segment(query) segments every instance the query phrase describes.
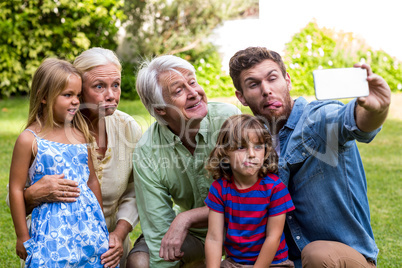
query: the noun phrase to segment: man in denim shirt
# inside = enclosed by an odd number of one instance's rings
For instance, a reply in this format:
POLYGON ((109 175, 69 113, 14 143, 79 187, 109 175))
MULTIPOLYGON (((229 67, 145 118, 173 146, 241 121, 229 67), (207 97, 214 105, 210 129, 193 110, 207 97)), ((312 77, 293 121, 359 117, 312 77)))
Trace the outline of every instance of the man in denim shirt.
POLYGON ((368 143, 375 137, 386 118, 390 102, 390 89, 384 79, 373 73, 368 65, 354 65, 367 70, 370 93, 367 97, 354 100, 345 105, 337 101, 314 101, 309 103, 302 97, 295 100, 290 99, 291 79, 279 54, 261 47, 251 47, 235 53, 230 62, 230 74, 236 89, 236 96, 243 105, 249 106, 254 114, 264 120, 273 135, 279 157, 279 174, 281 179, 288 187, 296 208, 293 212, 288 213, 285 229, 290 258, 295 261, 296 267, 320 267, 375 267, 378 251, 370 223, 370 215, 367 194, 367 185, 365 173, 355 140, 368 143))

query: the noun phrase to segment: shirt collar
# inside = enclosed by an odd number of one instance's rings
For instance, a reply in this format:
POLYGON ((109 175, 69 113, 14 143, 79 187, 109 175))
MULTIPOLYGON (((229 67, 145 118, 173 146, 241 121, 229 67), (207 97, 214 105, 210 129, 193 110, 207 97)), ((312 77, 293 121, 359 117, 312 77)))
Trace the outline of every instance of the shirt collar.
POLYGON ((294 129, 300 118, 304 110, 305 106, 309 105, 308 104, 307 100, 301 96, 294 101, 294 104, 290 115, 284 127, 291 128, 289 129, 294 129))
POLYGON ((209 114, 207 114, 203 119, 200 124, 200 128, 196 138, 197 143, 198 143, 200 138, 197 137, 203 137, 205 143, 209 142, 208 141, 208 130, 210 126, 209 125, 209 119, 208 121, 209 114))
MULTIPOLYGON (((167 125, 163 125, 156 122, 159 126, 161 130, 162 136, 166 139, 168 144, 179 143, 181 142, 180 138, 169 129, 167 125)), ((200 123, 200 128, 196 136, 196 142, 198 143, 200 139, 200 137, 203 137, 205 144, 208 140, 208 129, 209 127, 208 114, 207 114, 200 123)))

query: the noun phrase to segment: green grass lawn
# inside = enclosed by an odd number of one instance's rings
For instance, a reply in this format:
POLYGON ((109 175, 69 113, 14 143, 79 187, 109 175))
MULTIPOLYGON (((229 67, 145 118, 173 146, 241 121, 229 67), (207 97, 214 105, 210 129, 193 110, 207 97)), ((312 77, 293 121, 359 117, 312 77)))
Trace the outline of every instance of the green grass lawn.
MULTIPOLYGON (((388 120, 381 131, 373 142, 369 144, 358 144, 364 162, 368 183, 368 195, 370 204, 372 224, 377 244, 380 250, 378 267, 402 267, 402 260, 401 256, 402 248, 402 229, 401 225, 402 219, 402 159, 401 155, 402 141, 402 121, 396 120, 388 120)), ((5 101, 0 99, 0 240, 2 244, 0 248, 0 267, 18 267, 20 261, 15 253, 15 234, 9 209, 5 202, 11 157, 15 140, 23 128, 26 121, 28 110, 28 100, 24 98, 16 98, 5 101)), ((139 123, 144 131, 153 121, 140 101, 121 101, 119 109, 133 116, 139 123)), ((138 225, 131 234, 131 238, 135 239, 140 233, 140 226, 138 225)), ((250 111, 242 108, 245 113, 250 111)))

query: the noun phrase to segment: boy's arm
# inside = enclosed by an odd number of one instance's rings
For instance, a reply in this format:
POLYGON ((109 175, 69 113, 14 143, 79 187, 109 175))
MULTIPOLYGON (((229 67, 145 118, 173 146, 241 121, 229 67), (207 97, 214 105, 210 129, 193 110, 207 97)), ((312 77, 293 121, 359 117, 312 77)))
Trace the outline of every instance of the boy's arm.
POLYGON ((224 231, 224 213, 219 213, 210 209, 208 219, 208 230, 205 242, 205 247, 206 263, 208 268, 212 268, 215 267, 219 268, 221 263, 222 255, 222 251, 224 231))
POLYGON ((20 258, 25 260, 27 256, 27 253, 23 243, 30 239, 29 233, 26 222, 26 218, 24 196, 24 190, 32 155, 32 145, 35 140, 34 136, 27 132, 23 132, 17 139, 14 149, 11 163, 9 180, 10 200, 10 208, 17 238, 16 250, 17 254, 20 258))
POLYGON ((260 253, 254 266, 255 268, 262 267, 269 267, 273 260, 278 249, 283 231, 286 217, 286 213, 277 216, 269 217, 268 220, 266 234, 266 239, 261 249, 260 253))

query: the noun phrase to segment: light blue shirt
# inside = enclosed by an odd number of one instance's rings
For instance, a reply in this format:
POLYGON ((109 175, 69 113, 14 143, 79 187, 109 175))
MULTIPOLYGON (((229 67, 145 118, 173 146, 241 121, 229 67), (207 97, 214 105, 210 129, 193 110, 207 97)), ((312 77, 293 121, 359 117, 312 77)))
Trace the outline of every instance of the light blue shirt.
POLYGON ((369 133, 362 132, 357 127, 354 116, 356 99, 345 105, 337 101, 314 101, 309 104, 304 98, 298 98, 295 102, 291 113, 286 124, 279 133, 281 155, 279 159, 279 175, 282 181, 287 185, 296 209, 287 214, 286 238, 289 248, 289 256, 296 259, 296 267, 301 267, 300 262, 301 251, 308 243, 318 240, 325 240, 336 241, 349 245, 370 260, 377 260, 378 251, 370 224, 370 215, 367 194, 367 183, 362 161, 355 140, 368 143, 373 139, 380 129, 369 133))

